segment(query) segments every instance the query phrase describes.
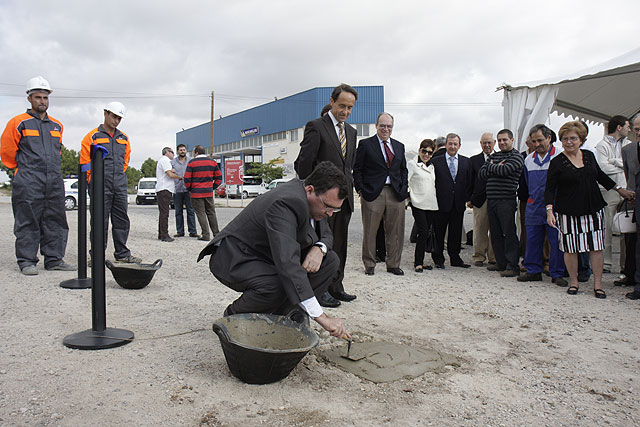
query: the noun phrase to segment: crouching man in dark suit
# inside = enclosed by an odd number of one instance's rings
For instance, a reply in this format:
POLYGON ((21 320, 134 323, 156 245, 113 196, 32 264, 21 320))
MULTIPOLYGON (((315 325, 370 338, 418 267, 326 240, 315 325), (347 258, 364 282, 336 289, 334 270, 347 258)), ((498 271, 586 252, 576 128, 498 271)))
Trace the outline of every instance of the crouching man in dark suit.
POLYGON ((210 270, 219 281, 242 295, 225 309, 224 315, 243 313, 268 313, 287 314, 298 307, 311 317, 333 336, 341 337, 349 335, 341 319, 328 317, 323 311, 317 300, 339 276, 340 260, 332 249, 333 237, 326 218, 339 211, 348 192, 347 183, 344 175, 332 162, 325 161, 320 163, 304 181, 295 179, 257 198, 229 223, 200 253, 198 261, 210 254, 210 270))

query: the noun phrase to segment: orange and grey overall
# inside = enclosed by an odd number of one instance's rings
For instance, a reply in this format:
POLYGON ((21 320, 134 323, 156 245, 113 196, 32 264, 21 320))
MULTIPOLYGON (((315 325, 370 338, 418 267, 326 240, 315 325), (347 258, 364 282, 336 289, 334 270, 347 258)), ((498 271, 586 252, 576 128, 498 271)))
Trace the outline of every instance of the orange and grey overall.
POLYGON ((64 205, 65 191, 61 173, 62 123, 47 115, 42 121, 39 116, 29 110, 9 121, 0 139, 0 154, 2 162, 9 168, 16 168, 12 184, 12 204, 14 219, 15 250, 18 265, 21 269, 29 265, 36 265, 39 260, 37 256, 38 246, 44 258, 45 268, 50 268, 63 262, 68 236, 68 227, 64 205))

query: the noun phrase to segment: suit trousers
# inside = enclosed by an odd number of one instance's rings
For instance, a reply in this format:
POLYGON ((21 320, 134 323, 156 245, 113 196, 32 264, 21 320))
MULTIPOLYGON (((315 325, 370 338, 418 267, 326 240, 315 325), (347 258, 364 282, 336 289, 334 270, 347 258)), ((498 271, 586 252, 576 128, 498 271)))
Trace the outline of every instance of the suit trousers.
MULTIPOLYGON (((290 307, 291 303, 287 298, 277 271, 274 265, 265 263, 262 267, 255 269, 262 272, 250 277, 242 283, 232 284, 218 278, 223 284, 237 291, 242 292, 241 296, 228 306, 226 312, 230 314, 249 313, 272 313, 283 314, 284 307, 290 307)), ((318 271, 314 273, 308 273, 309 282, 317 298, 328 290, 329 286, 336 276, 336 272, 340 263, 338 256, 334 251, 329 251, 325 257, 318 271)))
POLYGON ((386 185, 376 199, 370 202, 361 197, 361 207, 363 227, 363 235, 362 258, 365 268, 375 267, 376 263, 376 235, 382 219, 384 218, 385 230, 385 244, 387 252, 386 263, 387 268, 396 268, 400 266, 404 240, 405 212, 405 206, 404 201, 398 201, 395 192, 391 186, 386 185))
POLYGON ((636 269, 636 259, 637 233, 624 233, 623 236, 625 243, 626 250, 625 255, 625 260, 624 273, 626 277, 626 280, 630 282, 634 280, 636 269))
POLYGON ((517 202, 515 196, 511 199, 487 199, 489 221, 490 225, 491 239, 496 259, 496 264, 500 268, 519 272, 519 260, 520 246, 517 234, 515 220, 515 215, 517 207, 517 202))
POLYGON ((195 213, 191 203, 190 192, 178 192, 173 195, 173 199, 175 211, 176 230, 178 234, 185 234, 184 223, 184 214, 183 203, 186 207, 187 217, 187 225, 189 234, 193 235, 197 234, 195 218, 195 213))
POLYGON ((172 197, 172 193, 167 190, 162 190, 157 193, 157 200, 159 212, 158 231, 158 238, 161 239, 169 237, 168 226, 168 222, 170 206, 170 201, 172 197))
POLYGON ((546 224, 537 224, 533 225, 526 225, 526 233, 527 237, 526 244, 526 250, 524 260, 524 265, 529 274, 543 273, 544 255, 544 249, 547 239, 550 248, 549 259, 549 273, 552 278, 558 278, 563 276, 565 268, 564 259, 564 253, 559 249, 558 236, 558 230, 546 224))
POLYGON ((328 223, 332 231, 333 237, 333 243, 332 248, 338 257, 339 259, 339 267, 336 280, 330 284, 329 290, 336 293, 344 292, 344 288, 343 281, 347 255, 348 227, 352 213, 350 209, 348 200, 344 200, 341 211, 333 214, 332 216, 328 217, 328 223))
MULTIPOLYGON (((608 191, 600 188, 602 196, 607 204, 604 208, 605 214, 605 244, 603 252, 604 260, 604 268, 613 269, 612 248, 612 242, 613 238, 611 228, 613 217, 617 210, 617 205, 623 200, 617 191, 608 191)), ((620 239, 620 244, 623 245, 622 237, 615 237, 620 239)), ((622 258, 620 265, 625 261, 622 258)))
POLYGON ((473 241, 474 253, 472 257, 474 262, 483 262, 486 260, 491 263, 495 263, 495 257, 490 239, 489 226, 489 222, 487 210, 487 203, 485 199, 485 203, 480 207, 473 207, 473 218, 474 224, 473 241))
POLYGON ((194 197, 190 199, 198 220, 201 230, 202 238, 209 240, 212 238, 210 231, 214 236, 219 233, 219 230, 213 197, 196 198, 194 197))
POLYGON ((444 248, 445 234, 447 234, 447 251, 451 264, 461 263, 460 252, 464 214, 464 210, 458 210, 454 207, 451 211, 447 212, 438 211, 435 216, 436 247, 432 253, 432 259, 435 264, 443 264, 445 260, 444 255, 444 248))

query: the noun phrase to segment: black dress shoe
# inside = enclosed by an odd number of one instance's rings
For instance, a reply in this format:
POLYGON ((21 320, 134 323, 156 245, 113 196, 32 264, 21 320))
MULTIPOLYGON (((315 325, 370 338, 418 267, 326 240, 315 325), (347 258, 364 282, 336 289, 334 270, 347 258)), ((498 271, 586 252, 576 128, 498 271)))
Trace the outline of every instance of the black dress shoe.
POLYGON ((384 256, 376 255, 376 263, 378 263, 385 262, 385 258, 387 257, 384 256))
POLYGON ((470 265, 463 262, 464 261, 458 261, 460 262, 451 263, 451 266, 455 267, 466 268, 470 268, 470 265))
POLYGON ((625 296, 628 299, 635 300, 639 300, 640 298, 640 291, 635 291, 625 294, 625 296))
POLYGON ((396 268, 387 268, 387 272, 391 273, 395 275, 404 275, 404 271, 398 267, 394 267, 396 268))
POLYGON ((355 300, 357 298, 355 295, 349 294, 343 291, 336 291, 338 292, 329 291, 330 295, 337 300, 347 302, 355 300))
POLYGON ((323 307, 334 308, 335 308, 341 305, 341 302, 332 297, 328 292, 324 292, 318 299, 319 304, 323 307))
POLYGON ((616 280, 613 282, 614 286, 631 286, 635 284, 634 281, 623 278, 625 279, 616 280))
POLYGON ((374 275, 375 269, 375 267, 366 267, 365 270, 365 275, 370 275, 370 276, 374 275))
POLYGON ((435 263, 435 268, 440 269, 445 269, 444 263, 435 263))
POLYGON ((522 282, 542 281, 542 274, 540 273, 527 273, 529 272, 521 274, 517 277, 517 281, 522 282))

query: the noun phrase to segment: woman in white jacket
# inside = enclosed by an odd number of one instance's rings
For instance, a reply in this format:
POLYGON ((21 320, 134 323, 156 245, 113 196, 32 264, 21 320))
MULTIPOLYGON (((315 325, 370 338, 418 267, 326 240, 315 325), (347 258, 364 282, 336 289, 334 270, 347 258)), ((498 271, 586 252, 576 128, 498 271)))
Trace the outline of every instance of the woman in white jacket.
POLYGON ((412 212, 417 230, 417 243, 416 241, 414 264, 415 272, 422 272, 425 268, 429 270, 433 267, 429 265, 424 265, 425 247, 429 231, 432 226, 438 206, 436 196, 434 167, 429 163, 436 146, 435 142, 430 139, 426 139, 421 142, 417 161, 410 161, 407 163, 408 173, 408 186, 412 212))

